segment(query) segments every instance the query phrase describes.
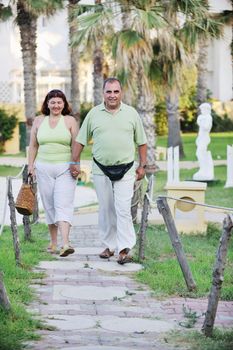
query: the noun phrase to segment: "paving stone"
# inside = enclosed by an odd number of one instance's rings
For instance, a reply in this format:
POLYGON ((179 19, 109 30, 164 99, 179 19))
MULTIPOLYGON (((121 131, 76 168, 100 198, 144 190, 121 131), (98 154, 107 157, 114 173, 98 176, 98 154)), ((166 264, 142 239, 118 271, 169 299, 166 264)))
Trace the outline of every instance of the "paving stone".
POLYGON ((116 298, 120 298, 125 297, 126 293, 126 289, 123 287, 108 287, 86 286, 81 286, 76 287, 68 285, 55 285, 53 291, 53 298, 54 300, 65 299, 69 299, 96 300, 106 300, 116 298))
POLYGON ((85 317, 77 315, 74 316, 66 315, 65 314, 61 316, 57 315, 52 318, 53 317, 47 319, 47 323, 59 329, 60 330, 78 330, 83 329, 92 328, 96 326, 96 320, 92 318, 94 317, 89 316, 85 316, 85 317))
POLYGON ((76 261, 70 261, 62 259, 63 260, 55 261, 46 261, 40 262, 39 267, 43 269, 59 270, 69 270, 92 269, 98 269, 106 271, 119 271, 123 273, 128 272, 134 272, 139 270, 143 267, 139 264, 131 263, 129 264, 121 265, 111 261, 82 261, 84 262, 76 261))

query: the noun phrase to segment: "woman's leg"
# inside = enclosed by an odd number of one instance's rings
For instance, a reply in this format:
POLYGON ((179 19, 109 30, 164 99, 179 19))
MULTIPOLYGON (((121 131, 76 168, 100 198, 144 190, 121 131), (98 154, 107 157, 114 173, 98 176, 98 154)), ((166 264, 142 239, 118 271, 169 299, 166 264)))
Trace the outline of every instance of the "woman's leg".
POLYGON ((51 246, 57 247, 57 239, 58 229, 57 225, 53 224, 48 224, 49 232, 50 234, 51 246))
POLYGON ((58 224, 59 232, 60 230, 62 238, 63 246, 64 247, 65 245, 69 245, 69 238, 70 228, 70 224, 67 222, 63 221, 59 221, 58 224))

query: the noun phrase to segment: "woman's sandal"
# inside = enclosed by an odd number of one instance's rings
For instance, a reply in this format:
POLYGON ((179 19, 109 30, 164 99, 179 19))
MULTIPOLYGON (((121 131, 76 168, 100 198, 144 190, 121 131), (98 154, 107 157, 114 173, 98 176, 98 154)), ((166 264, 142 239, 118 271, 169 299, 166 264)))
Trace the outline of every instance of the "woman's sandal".
POLYGON ((47 252, 51 254, 58 254, 59 252, 59 251, 56 245, 50 243, 50 244, 47 249, 47 252))

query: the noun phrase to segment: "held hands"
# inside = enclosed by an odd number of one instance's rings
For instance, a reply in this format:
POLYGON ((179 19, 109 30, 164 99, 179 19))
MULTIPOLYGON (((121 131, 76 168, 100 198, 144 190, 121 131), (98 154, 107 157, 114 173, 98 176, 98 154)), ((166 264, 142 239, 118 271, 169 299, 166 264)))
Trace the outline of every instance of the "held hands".
POLYGON ((140 180, 144 178, 143 177, 145 176, 145 169, 141 166, 139 166, 136 170, 136 180, 140 180))
POLYGON ((76 179, 81 172, 80 168, 80 164, 70 164, 70 172, 72 177, 76 179))

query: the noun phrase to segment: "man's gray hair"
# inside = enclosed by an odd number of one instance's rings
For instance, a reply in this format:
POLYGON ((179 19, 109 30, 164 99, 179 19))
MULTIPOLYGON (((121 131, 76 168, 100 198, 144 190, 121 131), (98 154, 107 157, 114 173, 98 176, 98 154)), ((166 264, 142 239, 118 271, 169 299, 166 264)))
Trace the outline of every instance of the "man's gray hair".
POLYGON ((105 78, 103 85, 103 89, 104 89, 107 83, 112 83, 117 81, 119 84, 122 90, 122 85, 119 79, 118 79, 114 77, 110 77, 106 79, 105 78))

